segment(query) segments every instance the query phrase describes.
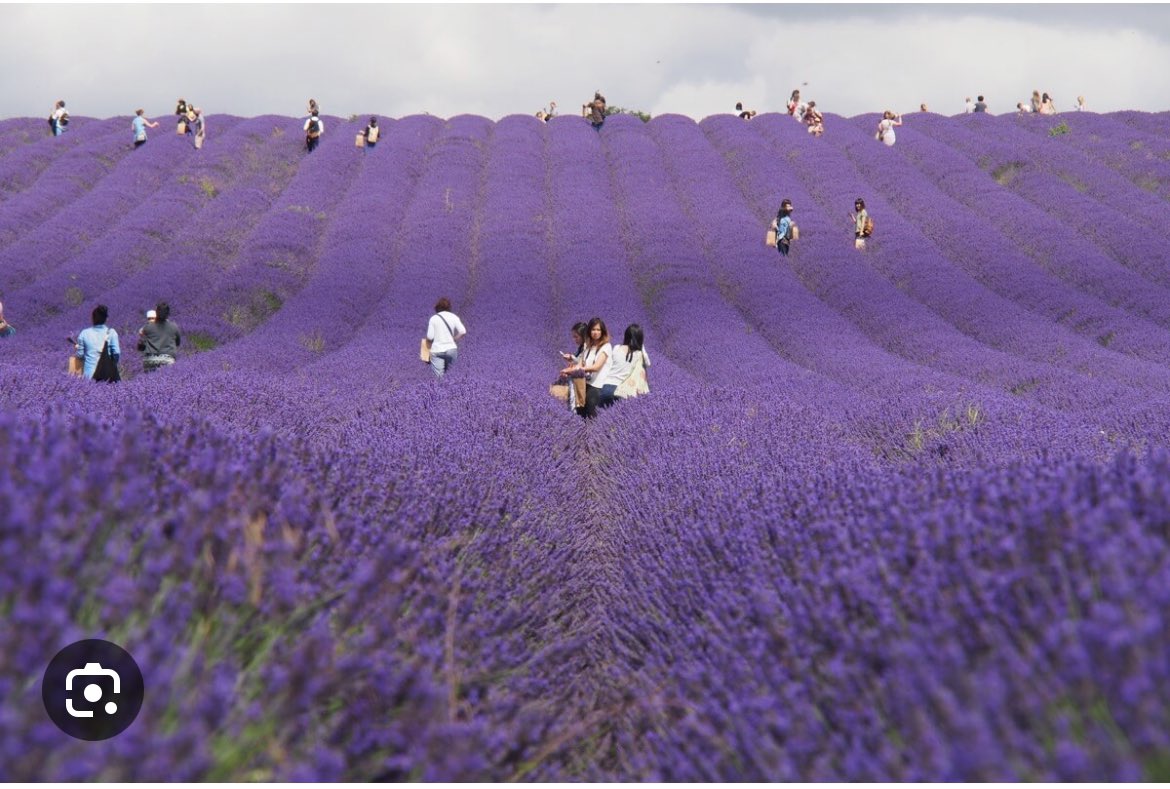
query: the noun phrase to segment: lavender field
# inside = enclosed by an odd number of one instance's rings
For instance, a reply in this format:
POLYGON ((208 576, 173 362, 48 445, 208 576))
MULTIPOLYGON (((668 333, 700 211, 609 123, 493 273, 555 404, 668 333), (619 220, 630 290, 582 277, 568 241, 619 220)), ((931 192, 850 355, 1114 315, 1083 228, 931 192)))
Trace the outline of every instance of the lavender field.
POLYGON ((0 345, 0 780, 429 780, 1170 781, 1170 112, 1046 117, 909 115, 892 149, 873 141, 878 116, 828 117, 820 140, 786 116, 610 118, 599 135, 578 118, 387 118, 376 150, 352 147, 362 122, 328 117, 320 149, 305 156, 299 118, 211 116, 207 146, 197 152, 165 123, 135 152, 126 118, 77 119, 63 138, 47 137, 43 119, 0 120, 0 300, 17 333, 0 345), (130 650, 146 675, 146 702, 129 731, 98 744, 59 733, 41 705, 40 678, 56 650, 81 638, 106 638, 130 650), (584 422, 547 395, 573 323, 598 315, 618 337, 629 322, 645 327, 652 392, 584 422), (123 339, 123 383, 111 387, 66 376, 67 342, 102 302, 123 339), (438 296, 448 295, 468 329, 455 372, 437 381, 416 354, 438 296), (144 310, 167 299, 184 338, 177 365, 147 376, 132 345, 144 310), (762 241, 782 197, 793 199, 802 236, 786 259, 762 241), (865 253, 854 251, 849 211, 864 196, 877 231, 865 253))

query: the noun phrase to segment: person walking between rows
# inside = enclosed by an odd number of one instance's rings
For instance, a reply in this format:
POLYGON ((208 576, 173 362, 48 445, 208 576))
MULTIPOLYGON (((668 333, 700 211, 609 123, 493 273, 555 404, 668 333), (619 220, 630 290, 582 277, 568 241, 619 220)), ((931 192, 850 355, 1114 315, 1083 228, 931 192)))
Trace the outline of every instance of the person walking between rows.
POLYGON ((866 246, 866 239, 872 235, 873 229, 873 224, 866 209, 864 200, 860 197, 855 200, 854 208, 856 213, 850 213, 850 218, 853 224, 855 233, 855 248, 859 250, 864 250, 866 246))
POLYGON ((134 136, 134 147, 138 148, 144 145, 147 139, 146 128, 156 128, 160 125, 156 122, 152 122, 144 116, 144 109, 136 109, 136 114, 132 122, 132 128, 134 136))
POLYGON ((897 116, 891 111, 888 110, 883 113, 883 119, 879 122, 877 130, 876 138, 882 142, 887 146, 894 146, 896 139, 894 128, 902 125, 901 116, 897 116))
POLYGON ((371 116, 369 122, 361 134, 364 142, 363 149, 373 149, 376 147, 380 134, 376 116, 371 116))
POLYGON ((776 232, 776 244, 778 252, 783 256, 788 256, 791 242, 796 236, 796 226, 791 216, 794 209, 792 202, 787 198, 782 201, 776 217, 771 224, 776 232))
POLYGON ((306 134, 306 149, 308 153, 312 153, 316 148, 319 143, 319 140, 324 131, 323 122, 320 118, 318 113, 315 109, 311 115, 307 118, 303 127, 306 134))
POLYGON ((139 331, 139 339, 136 347, 143 355, 143 371, 149 373, 175 363, 178 349, 181 344, 181 337, 178 325, 169 320, 170 307, 168 302, 160 302, 155 309, 147 312, 148 321, 139 331))
POLYGON ((606 385, 603 389, 602 406, 611 405, 618 400, 636 397, 649 392, 646 370, 650 365, 650 359, 644 348, 644 333, 639 324, 631 324, 625 329, 623 343, 613 348, 613 359, 606 385))
POLYGON ((120 380, 118 365, 120 358, 120 347, 117 331, 107 326, 108 308, 100 303, 93 310, 91 316, 93 325, 81 331, 77 336, 75 356, 84 360, 82 375, 87 379, 109 382, 116 382, 120 380))
POLYGON ((427 345, 429 349, 429 362, 432 370, 437 377, 442 377, 454 367, 458 354, 457 341, 466 335, 466 329, 458 316, 451 311, 451 301, 443 296, 437 302, 434 309, 436 313, 429 319, 426 336, 427 345))

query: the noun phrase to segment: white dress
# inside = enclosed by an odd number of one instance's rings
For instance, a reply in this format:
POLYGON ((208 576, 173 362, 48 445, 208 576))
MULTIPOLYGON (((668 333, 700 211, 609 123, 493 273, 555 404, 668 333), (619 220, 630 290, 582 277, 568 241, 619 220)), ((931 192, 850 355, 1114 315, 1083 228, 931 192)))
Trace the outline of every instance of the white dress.
POLYGON ((888 146, 894 146, 896 139, 894 129, 894 122, 890 119, 883 119, 879 124, 879 130, 882 142, 888 146))

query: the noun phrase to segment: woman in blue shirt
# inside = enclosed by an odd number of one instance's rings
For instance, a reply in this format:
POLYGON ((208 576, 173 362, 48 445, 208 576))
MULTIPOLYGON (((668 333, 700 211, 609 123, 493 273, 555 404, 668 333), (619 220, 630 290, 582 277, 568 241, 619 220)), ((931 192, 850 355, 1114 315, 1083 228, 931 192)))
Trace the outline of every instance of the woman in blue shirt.
POLYGON ((152 122, 145 118, 143 109, 137 109, 135 117, 132 122, 132 126, 134 134, 134 144, 135 148, 139 147, 146 142, 146 128, 156 128, 159 124, 156 122, 152 122))
POLYGON ((792 234, 791 229, 795 226, 791 218, 791 214, 794 209, 792 202, 788 199, 783 199, 775 221, 777 233, 777 248, 780 254, 784 256, 788 255, 790 246, 790 242, 792 234))

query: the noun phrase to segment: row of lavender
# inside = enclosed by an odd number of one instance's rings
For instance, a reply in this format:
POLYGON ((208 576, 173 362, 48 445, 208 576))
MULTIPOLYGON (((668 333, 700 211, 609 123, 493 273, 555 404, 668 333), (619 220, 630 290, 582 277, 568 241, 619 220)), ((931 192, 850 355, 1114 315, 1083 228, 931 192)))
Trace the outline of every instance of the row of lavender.
MULTIPOLYGON (((223 343, 172 370, 100 392, 47 369, 64 316, 21 331, 0 383, 5 459, 3 552, 14 572, 0 600, 24 649, 5 655, 0 680, 25 699, 2 719, 11 777, 206 778, 1122 778, 1161 775, 1167 706, 1147 690, 1165 681, 1165 507, 1161 365, 1055 322, 1020 289, 1014 300, 961 272, 995 258, 958 255, 890 191, 885 233, 912 237, 898 255, 883 238, 862 261, 840 238, 837 194, 868 188, 861 140, 819 147, 791 123, 614 122, 599 137, 585 126, 462 118, 395 121, 376 156, 325 146, 293 171, 273 157, 249 176, 244 160, 271 153, 271 143, 227 148, 224 170, 199 171, 189 221, 167 220, 192 248, 230 241, 210 262, 161 254, 139 276, 101 264, 111 301, 135 295, 133 283, 176 277, 190 295, 189 320, 223 343), (41 652, 94 633, 127 643, 160 684, 135 728, 103 750, 67 747, 34 705, 41 652), (581 426, 541 395, 571 322, 595 311, 617 324, 643 322, 652 341, 654 394, 581 426), (439 385, 405 363, 438 288, 453 295, 471 329, 462 373, 439 385), (802 205, 807 244, 784 266, 757 238, 782 188, 802 205), (227 321, 223 316, 256 292, 280 301, 227 321), (229 205, 262 191, 235 224, 229 205), (47 401, 61 410, 35 427, 47 401)), ((1151 350, 1161 330, 1128 306, 1107 317, 1151 350)), ((906 134, 888 167, 910 180, 918 164, 906 134)), ((143 166, 145 177, 184 149, 164 139, 143 166)), ((122 219, 151 229, 146 199, 122 219)))

